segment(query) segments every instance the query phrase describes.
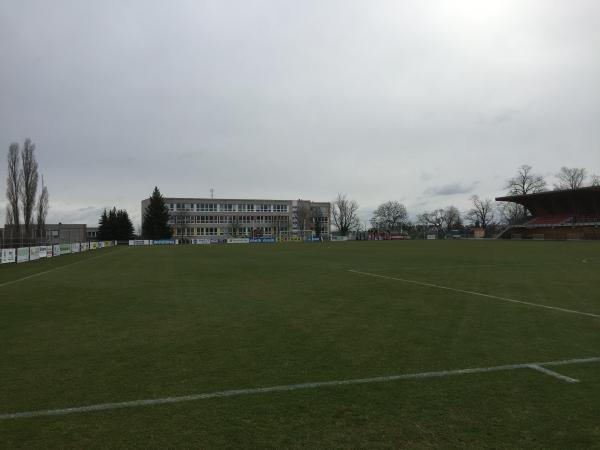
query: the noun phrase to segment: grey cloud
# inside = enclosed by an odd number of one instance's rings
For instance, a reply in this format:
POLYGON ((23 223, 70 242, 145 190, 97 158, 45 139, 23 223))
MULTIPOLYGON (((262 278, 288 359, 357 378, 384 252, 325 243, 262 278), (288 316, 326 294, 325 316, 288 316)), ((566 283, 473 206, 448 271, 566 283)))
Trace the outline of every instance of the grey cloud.
POLYGON ((465 194, 473 192, 479 183, 478 181, 473 182, 473 183, 466 185, 457 182, 439 186, 430 187, 425 191, 425 195, 430 196, 446 196, 460 194, 465 194))
MULTIPOLYGON (((365 206, 404 196, 411 209, 444 207, 449 194, 458 208, 468 208, 470 192, 489 198, 502 193, 504 181, 523 163, 531 164, 538 173, 555 174, 563 165, 587 168, 590 173, 600 173, 600 126, 600 97, 595 95, 600 67, 600 3, 583 0, 552 4, 537 0, 509 0, 438 2, 376 0, 372 3, 337 0, 296 2, 293 7, 279 1, 233 2, 134 0, 126 2, 87 2, 28 0, 0 1, 0 53, 3 65, 0 75, 0 156, 5 154, 10 142, 30 137, 36 142, 39 164, 50 192, 51 211, 55 220, 86 220, 95 225, 101 204, 125 208, 138 223, 141 202, 156 184, 166 196, 208 196, 211 187, 218 196, 332 199, 342 191, 365 206), (97 207, 96 212, 76 212, 89 204, 97 207)), ((5 167, 0 167, 0 186, 4 186, 5 167)), ((3 197, 0 201, 0 223, 4 217, 3 197)))

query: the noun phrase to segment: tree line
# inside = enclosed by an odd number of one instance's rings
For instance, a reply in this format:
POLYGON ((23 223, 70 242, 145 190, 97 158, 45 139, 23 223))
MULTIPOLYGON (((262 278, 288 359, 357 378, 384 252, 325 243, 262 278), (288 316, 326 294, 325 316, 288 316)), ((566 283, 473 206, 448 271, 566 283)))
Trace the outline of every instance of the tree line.
POLYGON ((9 145, 7 157, 7 183, 6 196, 7 200, 6 219, 6 229, 13 237, 22 236, 29 238, 44 236, 46 220, 49 208, 49 193, 42 176, 38 173, 38 165, 35 154, 36 145, 27 137, 21 147, 18 143, 14 142, 9 145), (41 188, 38 193, 40 179, 41 177, 41 188))
MULTIPOLYGON (((332 216, 333 224, 342 235, 357 231, 409 232, 411 234, 418 234, 428 229, 444 234, 463 230, 467 227, 481 228, 495 231, 501 227, 527 219, 531 213, 521 205, 510 202, 503 202, 499 204, 488 198, 480 198, 477 194, 470 197, 471 207, 463 212, 453 205, 418 213, 414 222, 409 219, 408 211, 402 203, 393 200, 382 203, 373 212, 368 222, 361 222, 358 211, 359 207, 355 200, 349 200, 346 194, 339 194, 332 204, 332 216)), ((544 176, 534 172, 530 165, 523 165, 518 168, 517 173, 506 181, 504 188, 507 195, 523 195, 551 190, 544 176)), ((600 186, 600 176, 591 174, 584 168, 562 167, 555 175, 555 180, 551 189, 558 190, 578 189, 587 186, 600 186)))

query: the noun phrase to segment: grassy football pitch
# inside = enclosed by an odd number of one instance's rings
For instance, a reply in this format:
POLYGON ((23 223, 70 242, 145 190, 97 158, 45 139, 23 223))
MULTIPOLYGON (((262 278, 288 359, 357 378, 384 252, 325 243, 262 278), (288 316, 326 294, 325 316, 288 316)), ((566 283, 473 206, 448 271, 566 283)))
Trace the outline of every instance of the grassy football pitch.
POLYGON ((0 448, 443 448, 600 448, 600 242, 409 241, 258 245, 119 247, 18 265, 0 266, 0 448))

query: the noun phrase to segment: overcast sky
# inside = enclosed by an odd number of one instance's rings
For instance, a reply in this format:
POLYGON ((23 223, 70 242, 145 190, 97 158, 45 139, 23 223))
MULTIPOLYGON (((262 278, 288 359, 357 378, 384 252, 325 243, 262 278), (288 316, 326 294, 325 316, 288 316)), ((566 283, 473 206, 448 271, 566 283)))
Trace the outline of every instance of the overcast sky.
MULTIPOLYGON (((504 182, 525 162, 551 179, 562 165, 586 168, 600 174, 600 3, 596 0, 407 1, 267 0, 163 1, 3 0, 0 4, 0 124, 2 194, 6 172, 5 156, 10 142, 33 138, 40 168, 50 192, 50 221, 96 224, 100 208, 114 206, 128 209, 136 225, 140 219, 140 203, 157 184, 165 196, 207 197, 212 187, 218 197, 332 200, 338 191, 358 200, 364 218, 381 202, 393 199, 404 203, 412 216, 424 210, 453 204, 467 210, 471 194, 487 197, 502 195, 504 182)), ((4 220, 5 200, 2 195, 0 222, 4 220)))

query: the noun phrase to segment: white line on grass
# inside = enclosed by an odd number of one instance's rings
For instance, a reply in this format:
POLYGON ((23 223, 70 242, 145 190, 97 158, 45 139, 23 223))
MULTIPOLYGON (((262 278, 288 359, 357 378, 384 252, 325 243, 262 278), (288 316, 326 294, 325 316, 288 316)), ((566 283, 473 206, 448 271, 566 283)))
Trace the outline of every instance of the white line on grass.
POLYGON ((548 369, 536 364, 531 364, 529 367, 534 370, 536 370, 543 373, 561 380, 565 381, 569 383, 575 383, 579 382, 579 380, 569 377, 548 369))
POLYGON ((472 291, 449 287, 441 285, 430 283, 413 280, 394 277, 350 269, 349 272, 362 275, 413 284, 427 287, 440 289, 473 295, 492 299, 521 304, 542 308, 549 309, 574 314, 587 316, 591 317, 600 318, 600 314, 596 314, 563 308, 529 302, 472 291))
POLYGON ((80 260, 70 263, 59 266, 45 271, 39 272, 17 279, 8 281, 0 284, 0 287, 6 286, 12 284, 49 273, 53 272, 62 268, 79 264, 85 262, 93 260, 115 253, 116 252, 107 252, 100 255, 80 260))
POLYGON ((578 381, 571 378, 566 377, 549 370, 545 370, 542 366, 552 366, 600 362, 600 357, 592 357, 590 358, 575 359, 544 362, 537 362, 495 366, 491 367, 475 368, 417 373, 367 378, 314 382, 257 388, 239 389, 172 397, 108 403, 59 409, 42 410, 0 414, 0 420, 28 418, 47 416, 57 416, 71 414, 145 406, 179 403, 184 402, 256 394, 261 394, 275 392, 292 391, 325 387, 387 382, 401 380, 410 380, 468 374, 482 373, 523 369, 531 369, 545 373, 561 380, 572 383, 578 381))

